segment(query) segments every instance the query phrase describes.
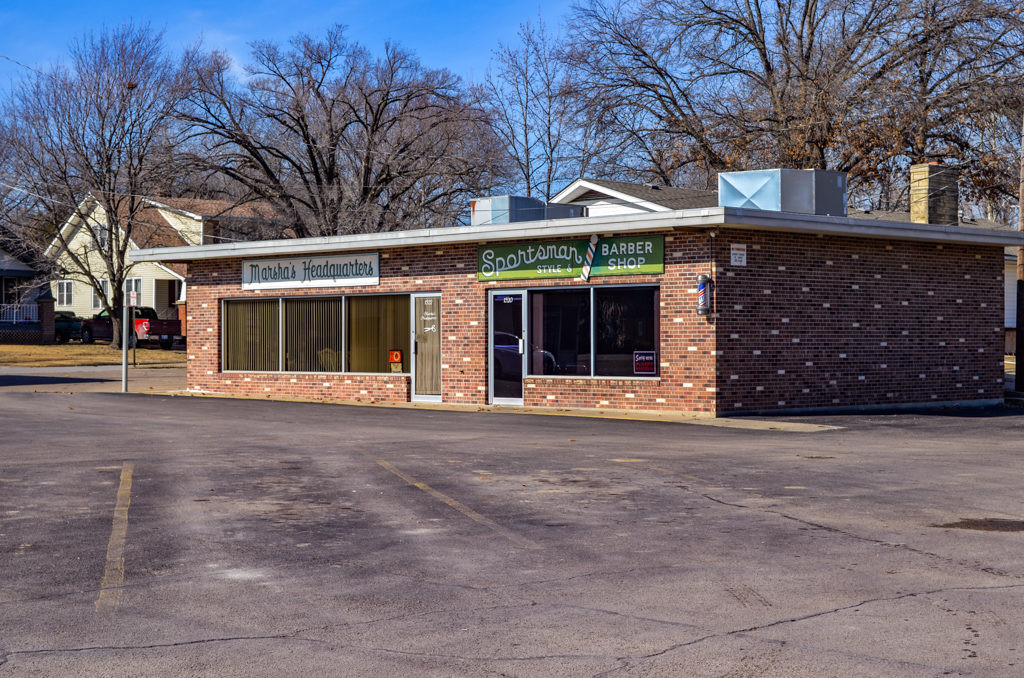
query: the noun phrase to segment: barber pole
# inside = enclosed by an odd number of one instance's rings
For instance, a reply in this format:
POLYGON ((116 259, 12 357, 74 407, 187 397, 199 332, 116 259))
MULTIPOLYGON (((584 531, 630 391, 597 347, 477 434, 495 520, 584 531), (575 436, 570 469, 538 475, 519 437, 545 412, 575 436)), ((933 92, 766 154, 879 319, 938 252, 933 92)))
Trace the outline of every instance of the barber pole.
POLYGON ((598 237, 596 234, 591 236, 585 257, 585 260, 580 277, 580 280, 585 282, 589 280, 591 270, 596 253, 596 245, 598 241, 598 237))
POLYGON ((702 273, 697 279, 698 283, 698 296, 697 313, 700 315, 709 315, 710 309, 709 290, 711 277, 702 273))

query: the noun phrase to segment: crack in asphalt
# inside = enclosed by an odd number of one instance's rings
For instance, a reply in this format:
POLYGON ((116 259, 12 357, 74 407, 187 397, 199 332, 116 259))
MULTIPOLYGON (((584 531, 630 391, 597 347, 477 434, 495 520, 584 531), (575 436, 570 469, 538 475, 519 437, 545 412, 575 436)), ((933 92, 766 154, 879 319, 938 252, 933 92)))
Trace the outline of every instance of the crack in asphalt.
POLYGON ((775 509, 755 507, 723 500, 706 493, 702 493, 687 486, 676 485, 680 488, 721 505, 775 515, 806 526, 865 542, 902 550, 938 560, 945 563, 962 567, 966 569, 980 571, 990 575, 1018 579, 1024 578, 1024 575, 1005 572, 991 567, 981 567, 932 552, 910 546, 904 543, 898 543, 864 536, 835 527, 803 519, 775 509))
POLYGON ((297 640, 306 642, 326 644, 326 641, 300 636, 309 629, 302 629, 293 633, 285 634, 215 637, 165 643, 159 643, 139 645, 123 645, 93 646, 54 648, 44 648, 25 650, 0 650, 0 666, 7 662, 10 657, 29 655, 76 653, 98 651, 117 651, 171 648, 214 643, 259 640, 297 640))
MULTIPOLYGON (((776 509, 751 506, 721 499, 709 493, 695 489, 689 485, 676 482, 673 486, 686 492, 724 506, 774 515, 810 527, 865 542, 905 551, 937 560, 945 563, 996 576, 1023 579, 1024 575, 1005 572, 991 567, 982 567, 978 564, 973 564, 907 545, 864 536, 834 527, 800 518, 776 509)), ((642 468, 680 477, 682 474, 666 469, 646 466, 642 468)))
MULTIPOLYGON (((756 632, 780 626, 839 613, 880 602, 887 602, 959 591, 988 591, 1024 588, 1024 584, 1011 584, 999 586, 964 587, 946 587, 891 596, 886 596, 862 600, 862 601, 803 615, 778 620, 764 624, 751 627, 710 634, 684 642, 674 644, 659 651, 636 656, 628 656, 618 657, 620 664, 595 675, 591 678, 599 678, 627 668, 630 661, 640 661, 661 656, 682 648, 697 645, 706 641, 756 632)), ((890 662, 894 660, 884 660, 890 662)))

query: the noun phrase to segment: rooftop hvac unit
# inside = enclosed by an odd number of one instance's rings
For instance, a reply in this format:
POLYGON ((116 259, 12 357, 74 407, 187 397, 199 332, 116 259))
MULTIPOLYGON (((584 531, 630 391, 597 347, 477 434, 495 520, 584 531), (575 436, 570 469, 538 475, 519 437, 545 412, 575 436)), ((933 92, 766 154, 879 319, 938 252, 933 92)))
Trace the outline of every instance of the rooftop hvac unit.
POLYGON ((847 178, 846 173, 820 170, 771 169, 735 172, 724 172, 719 174, 719 206, 831 216, 846 216, 846 198, 847 178))
POLYGON ((578 205, 546 204, 543 200, 527 197, 506 195, 477 198, 470 201, 471 211, 471 226, 478 226, 550 219, 555 219, 584 216, 584 206, 578 205))

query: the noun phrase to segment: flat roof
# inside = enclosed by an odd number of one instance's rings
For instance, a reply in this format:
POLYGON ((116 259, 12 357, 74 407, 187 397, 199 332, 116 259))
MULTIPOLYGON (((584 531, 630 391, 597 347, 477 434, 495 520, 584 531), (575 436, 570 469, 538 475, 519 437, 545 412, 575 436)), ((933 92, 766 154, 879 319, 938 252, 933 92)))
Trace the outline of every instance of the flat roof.
POLYGON ((209 245, 142 249, 129 252, 132 261, 181 262, 215 259, 309 254, 426 245, 582 236, 605 233, 626 234, 631 232, 668 231, 681 228, 758 230, 853 237, 999 246, 1024 246, 1024 234, 1010 230, 810 215, 727 207, 713 207, 629 215, 572 218, 479 226, 461 226, 376 233, 224 243, 209 245))

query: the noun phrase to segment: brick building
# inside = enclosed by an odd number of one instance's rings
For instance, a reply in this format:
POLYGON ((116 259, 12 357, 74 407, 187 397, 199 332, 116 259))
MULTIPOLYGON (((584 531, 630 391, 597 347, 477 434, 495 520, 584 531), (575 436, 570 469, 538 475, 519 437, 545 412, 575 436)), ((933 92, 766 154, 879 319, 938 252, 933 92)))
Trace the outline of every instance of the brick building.
POLYGON ((515 208, 494 198, 474 206, 474 225, 439 229, 144 250, 131 254, 134 260, 189 263, 188 387, 198 392, 361 401, 440 401, 446 403, 689 411, 725 414, 761 411, 941 403, 994 403, 1003 399, 1003 247, 1020 243, 1020 234, 996 229, 822 214, 823 188, 804 213, 720 205, 715 193, 580 179, 547 204, 515 208), (705 308, 699 308, 699 276, 709 279, 705 308))

